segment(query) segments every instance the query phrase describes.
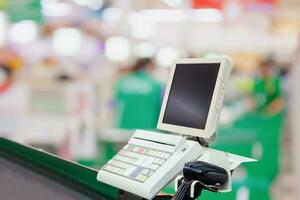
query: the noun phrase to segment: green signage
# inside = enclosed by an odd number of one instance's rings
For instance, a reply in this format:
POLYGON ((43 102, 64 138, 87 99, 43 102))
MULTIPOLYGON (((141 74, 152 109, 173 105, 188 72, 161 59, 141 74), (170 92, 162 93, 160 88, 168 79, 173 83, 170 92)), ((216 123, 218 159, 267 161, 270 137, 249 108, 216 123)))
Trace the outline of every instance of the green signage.
POLYGON ((6 6, 7 1, 5 0, 0 0, 0 10, 4 10, 6 6))
MULTIPOLYGON (((37 22, 40 23, 43 21, 43 17, 41 11, 41 5, 40 0, 10 0, 6 2, 6 8, 7 14, 11 22, 18 22, 24 20, 32 20, 37 22)), ((2 1, 4 0, 0 0, 0 2, 2 1)))

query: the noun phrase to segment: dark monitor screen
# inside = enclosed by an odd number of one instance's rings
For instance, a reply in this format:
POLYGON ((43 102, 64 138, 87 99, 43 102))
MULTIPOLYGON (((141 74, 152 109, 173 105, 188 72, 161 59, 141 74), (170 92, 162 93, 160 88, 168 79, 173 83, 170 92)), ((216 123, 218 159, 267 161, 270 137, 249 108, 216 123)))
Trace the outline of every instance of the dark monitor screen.
POLYGON ((196 64, 177 64, 175 70, 170 90, 169 96, 164 115, 163 119, 163 123, 186 127, 200 129, 205 129, 211 102, 220 67, 220 63, 202 63, 196 64))

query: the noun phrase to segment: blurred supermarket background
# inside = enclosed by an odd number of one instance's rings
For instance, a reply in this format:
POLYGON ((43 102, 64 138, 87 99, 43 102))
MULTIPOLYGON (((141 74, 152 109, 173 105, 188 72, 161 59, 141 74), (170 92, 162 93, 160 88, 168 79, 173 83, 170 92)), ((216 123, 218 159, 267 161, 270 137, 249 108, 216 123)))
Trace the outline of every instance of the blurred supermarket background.
MULTIPOLYGON (((300 160, 297 155, 300 151, 299 123, 297 115, 300 111, 300 53, 300 0, 40 0, 0 0, 0 136, 37 147, 87 166, 99 168, 117 152, 128 140, 134 129, 155 129, 161 102, 170 67, 175 59, 187 57, 212 57, 228 55, 233 59, 235 66, 229 85, 216 140, 211 147, 258 159, 258 163, 244 165, 235 172, 233 192, 225 195, 205 194, 205 199, 223 199, 254 200, 274 199, 287 200, 300 198, 298 180, 300 176, 300 160)), ((164 192, 172 192, 172 186, 167 186, 164 192)))

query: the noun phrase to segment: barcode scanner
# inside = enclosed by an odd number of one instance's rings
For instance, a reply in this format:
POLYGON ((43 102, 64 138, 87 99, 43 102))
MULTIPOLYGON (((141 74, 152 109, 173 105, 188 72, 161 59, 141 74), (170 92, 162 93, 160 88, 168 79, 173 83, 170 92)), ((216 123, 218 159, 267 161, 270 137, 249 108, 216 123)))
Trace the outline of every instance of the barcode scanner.
POLYGON ((200 161, 196 161, 192 162, 189 162, 185 164, 183 171, 183 177, 180 181, 178 190, 172 200, 186 200, 195 199, 202 194, 201 192, 204 188, 213 192, 217 192, 217 188, 221 186, 226 183, 228 179, 228 175, 225 169, 212 164, 200 161))

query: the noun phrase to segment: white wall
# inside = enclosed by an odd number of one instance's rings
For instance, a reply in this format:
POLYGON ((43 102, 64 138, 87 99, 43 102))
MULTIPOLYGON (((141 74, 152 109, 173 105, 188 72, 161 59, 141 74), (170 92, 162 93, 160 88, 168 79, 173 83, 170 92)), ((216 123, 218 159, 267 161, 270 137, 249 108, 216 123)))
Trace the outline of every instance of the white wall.
POLYGON ((189 23, 182 24, 181 22, 177 24, 159 24, 156 28, 154 39, 155 43, 160 46, 167 45, 173 45, 182 48, 191 49, 197 51, 209 50, 230 51, 241 51, 270 52, 270 51, 279 54, 286 53, 287 55, 295 50, 297 43, 297 35, 269 33, 265 28, 249 24, 247 25, 241 25, 233 26, 235 25, 213 24, 189 23))

